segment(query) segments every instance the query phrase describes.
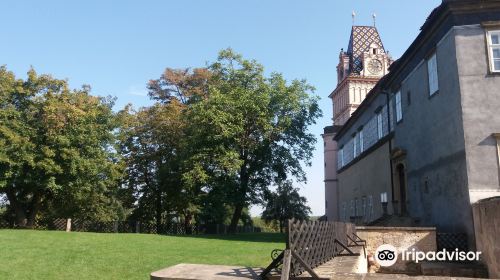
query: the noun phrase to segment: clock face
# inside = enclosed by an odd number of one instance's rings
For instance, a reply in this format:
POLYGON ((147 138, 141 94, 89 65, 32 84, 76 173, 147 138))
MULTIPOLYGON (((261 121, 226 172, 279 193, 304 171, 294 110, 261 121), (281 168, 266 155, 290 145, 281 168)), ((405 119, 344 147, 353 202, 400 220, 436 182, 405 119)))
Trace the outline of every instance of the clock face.
POLYGON ((382 71, 382 65, 381 61, 377 59, 374 59, 370 61, 368 65, 368 71, 373 74, 377 74, 382 71))

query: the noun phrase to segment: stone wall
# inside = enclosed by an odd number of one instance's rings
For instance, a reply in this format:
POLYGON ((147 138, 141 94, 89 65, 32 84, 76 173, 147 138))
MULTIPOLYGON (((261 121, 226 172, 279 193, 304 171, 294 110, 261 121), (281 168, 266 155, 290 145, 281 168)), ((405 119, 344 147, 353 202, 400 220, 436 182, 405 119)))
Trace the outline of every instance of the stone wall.
POLYGON ((476 244, 476 250, 482 252, 482 262, 487 265, 490 278, 500 278, 500 201, 500 197, 496 197, 488 199, 481 200, 474 204, 473 205, 473 213, 476 244))
MULTIPOLYGON (((436 229, 432 227, 368 227, 362 226, 357 228, 357 234, 361 239, 366 240, 366 249, 368 258, 373 257, 379 245, 388 244, 392 245, 400 251, 415 248, 416 250, 425 252, 437 250, 436 239, 436 229)), ((420 269, 419 269, 418 265, 410 261, 401 261, 401 254, 399 254, 397 263, 389 267, 382 267, 374 266, 370 267, 371 272, 402 273, 418 273, 420 269)))

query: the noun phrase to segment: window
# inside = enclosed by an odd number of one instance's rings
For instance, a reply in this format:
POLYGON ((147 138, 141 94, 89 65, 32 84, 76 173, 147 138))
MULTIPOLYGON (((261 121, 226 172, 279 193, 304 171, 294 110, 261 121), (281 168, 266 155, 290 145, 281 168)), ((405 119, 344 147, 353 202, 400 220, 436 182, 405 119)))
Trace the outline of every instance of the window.
POLYGON ((354 159, 357 155, 357 145, 358 147, 357 140, 358 140, 356 136, 356 134, 354 134, 353 137, 353 157, 354 159))
POLYGON ((493 135, 492 135, 495 139, 496 140, 497 154, 498 165, 500 168, 500 133, 493 133, 493 135))
POLYGON ((437 66, 437 62, 436 53, 435 53, 428 59, 427 64, 428 72, 429 92, 429 96, 431 96, 436 93, 439 89, 438 78, 437 66))
POLYGON ((383 131, 382 124, 383 126, 382 118, 382 114, 381 112, 377 114, 377 125, 378 135, 378 139, 381 139, 383 136, 383 131))
POLYGON ((360 212, 360 205, 359 200, 357 197, 355 200, 355 216, 357 217, 361 215, 360 212))
POLYGON ((368 208, 367 221, 370 221, 373 215, 373 199, 372 195, 369 195, 368 200, 368 208))
POLYGON ((366 218, 367 214, 366 207, 366 197, 362 197, 361 208, 361 212, 362 210, 361 214, 363 217, 365 221, 367 221, 366 218))
POLYGON ((339 152, 340 162, 340 167, 341 169, 344 165, 344 151, 342 147, 339 152))
POLYGON ((359 132, 359 140, 360 152, 361 154, 364 150, 364 139, 363 130, 362 128, 359 132))
POLYGON ((346 209, 347 207, 345 201, 342 205, 342 210, 341 219, 344 221, 348 220, 347 219, 347 209, 346 209))
POLYGON ((490 31, 486 34, 488 34, 487 42, 488 40, 490 66, 491 72, 500 72, 500 30, 496 30, 498 31, 490 31))
POLYGON ((355 201, 353 200, 351 200, 350 205, 351 203, 350 210, 350 216, 353 217, 355 216, 355 201))
POLYGON ((398 91, 395 96, 396 110, 396 122, 400 122, 402 119, 402 112, 401 97, 401 93, 402 92, 398 91))
POLYGON ((409 91, 407 91, 407 105, 410 106, 411 104, 411 92, 409 91))

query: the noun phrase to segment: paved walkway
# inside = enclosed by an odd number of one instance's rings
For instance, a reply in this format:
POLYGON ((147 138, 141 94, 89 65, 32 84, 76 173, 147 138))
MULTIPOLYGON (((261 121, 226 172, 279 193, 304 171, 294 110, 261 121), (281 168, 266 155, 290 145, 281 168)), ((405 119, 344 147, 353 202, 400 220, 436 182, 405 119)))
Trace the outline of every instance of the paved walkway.
POLYGON ((189 264, 179 264, 174 266, 151 273, 151 280, 234 280, 253 279, 257 279, 263 269, 259 268, 254 268, 233 266, 211 265, 189 264))
MULTIPOLYGON (((255 268, 232 266, 210 265, 188 264, 180 264, 159 271, 153 272, 150 279, 153 280, 235 280, 258 279, 258 275, 262 272, 262 268, 255 268)), ((353 273, 329 272, 327 275, 318 271, 323 279, 338 280, 388 280, 392 279, 413 280, 478 280, 478 278, 468 278, 433 276, 410 276, 398 274, 361 273, 363 274, 353 273)), ((279 279, 279 277, 271 277, 271 279, 279 279)))

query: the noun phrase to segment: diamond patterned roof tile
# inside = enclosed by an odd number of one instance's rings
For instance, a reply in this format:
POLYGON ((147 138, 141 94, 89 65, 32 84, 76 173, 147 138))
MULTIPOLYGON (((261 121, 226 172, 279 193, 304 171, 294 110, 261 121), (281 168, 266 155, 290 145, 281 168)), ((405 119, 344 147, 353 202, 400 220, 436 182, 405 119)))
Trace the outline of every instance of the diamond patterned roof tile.
POLYGON ((351 74, 358 74, 362 71, 363 67, 362 62, 362 57, 363 53, 369 51, 370 45, 375 42, 385 53, 385 50, 379 34, 375 26, 353 26, 352 29, 347 52, 349 56, 350 60, 350 64, 351 74))

